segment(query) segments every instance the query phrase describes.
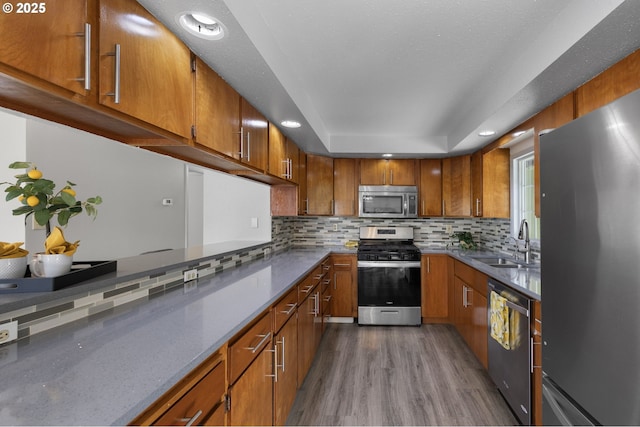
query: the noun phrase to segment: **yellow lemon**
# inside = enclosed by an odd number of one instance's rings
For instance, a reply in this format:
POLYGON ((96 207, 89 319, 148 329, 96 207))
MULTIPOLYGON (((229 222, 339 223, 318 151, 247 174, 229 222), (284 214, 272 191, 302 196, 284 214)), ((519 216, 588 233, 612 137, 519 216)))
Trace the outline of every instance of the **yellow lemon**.
POLYGON ((43 175, 41 171, 36 169, 33 169, 27 172, 28 177, 35 180, 40 179, 43 175))
POLYGON ((24 202, 24 195, 20 195, 18 198, 18 199, 20 202, 24 202))
POLYGON ((27 199, 27 204, 32 207, 33 207, 39 204, 40 201, 39 201, 38 197, 34 196, 29 196, 27 199))
POLYGON ((69 194, 70 195, 74 197, 76 196, 76 191, 71 188, 64 188, 62 191, 69 194))

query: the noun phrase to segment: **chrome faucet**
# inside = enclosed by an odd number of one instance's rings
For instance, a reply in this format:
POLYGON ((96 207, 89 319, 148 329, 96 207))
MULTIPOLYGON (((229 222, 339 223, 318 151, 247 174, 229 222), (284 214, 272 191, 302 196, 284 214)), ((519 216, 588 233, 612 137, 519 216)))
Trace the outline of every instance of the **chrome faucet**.
POLYGON ((530 246, 529 229, 528 224, 526 219, 523 219, 521 222, 518 235, 518 239, 525 241, 524 247, 521 251, 519 247, 517 247, 517 251, 524 254, 524 260, 526 264, 530 263, 530 254, 531 250, 530 246))

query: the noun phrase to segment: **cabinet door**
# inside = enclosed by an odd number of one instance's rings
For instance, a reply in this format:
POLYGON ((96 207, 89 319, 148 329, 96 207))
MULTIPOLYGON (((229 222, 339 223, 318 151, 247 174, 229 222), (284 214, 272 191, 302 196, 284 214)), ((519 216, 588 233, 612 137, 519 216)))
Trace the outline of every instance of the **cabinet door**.
POLYGON ((479 209, 481 216, 488 218, 510 218, 510 153, 508 149, 495 149, 482 155, 482 201, 479 209))
POLYGON ((190 51, 182 42, 135 1, 125 0, 100 0, 99 58, 100 62, 99 89, 99 102, 104 105, 150 124, 186 138, 191 138, 191 128, 193 121, 193 87, 190 51))
POLYGON ((420 162, 420 216, 442 216, 442 167, 440 159, 422 159, 420 162))
POLYGON ((360 185, 386 185, 386 164, 384 160, 374 159, 360 159, 360 185))
POLYGON ((482 217, 484 208, 483 189, 483 185, 484 181, 483 176, 483 155, 481 151, 474 152, 471 157, 471 188, 472 216, 477 217, 482 217))
POLYGON ((313 360, 314 352, 314 344, 315 340, 314 335, 315 299, 311 297, 315 291, 311 290, 311 295, 305 298, 298 307, 298 342, 297 381, 298 385, 302 385, 313 360))
POLYGON ((470 287, 457 276, 454 279, 454 323, 460 334, 468 345, 471 341, 471 319, 470 300, 472 297, 473 289, 470 287))
POLYGON ((25 73, 81 95, 86 94, 85 81, 87 71, 84 62, 90 59, 91 45, 85 46, 85 24, 89 24, 86 0, 67 0, 35 3, 24 2, 24 6, 33 8, 42 13, 0 13, 0 61, 25 73), (44 10, 37 9, 44 6, 44 10))
POLYGON ((471 210, 470 202, 471 194, 471 159, 470 155, 466 155, 443 159, 442 164, 443 190, 443 216, 470 216, 471 210))
POLYGON ((308 215, 333 215, 333 159, 329 157, 307 154, 307 183, 308 215))
POLYGON ((448 255, 423 255, 421 268, 422 276, 422 315, 424 323, 435 322, 444 322, 448 321, 449 314, 448 267, 448 255))
POLYGON ((355 159, 333 159, 333 184, 334 216, 357 216, 357 191, 356 176, 355 159))
POLYGON ((299 160, 298 169, 299 177, 297 197, 298 205, 298 214, 303 215, 307 214, 308 210, 307 178, 307 155, 301 150, 299 154, 299 160))
POLYGON ((273 419, 273 353, 263 349, 259 355, 229 390, 230 406, 230 410, 228 414, 229 425, 272 425, 273 419))
POLYGON ((240 95, 230 86, 214 71, 198 58, 196 58, 196 89, 195 116, 196 132, 195 141, 200 144, 233 158, 240 159, 240 128, 239 124, 240 112, 240 95))
POLYGON ((241 159, 242 161, 263 171, 267 170, 268 150, 268 123, 265 117, 245 99, 241 97, 241 122, 242 134, 241 159))
POLYGON ((355 292, 356 262, 356 255, 332 255, 333 269, 333 282, 331 314, 334 317, 355 317, 354 308, 354 300, 353 296, 355 292))
POLYGON ((284 425, 295 399, 297 388, 297 361, 298 357, 297 314, 294 314, 285 324, 279 333, 275 336, 274 345, 275 368, 276 374, 274 378, 274 425, 284 425))
POLYGON ((488 367, 488 330, 487 307, 487 298, 476 290, 473 290, 471 300, 471 312, 470 316, 471 324, 471 341, 470 346, 478 359, 486 370, 488 367))
POLYGON ((385 160, 387 168, 387 172, 386 183, 390 185, 409 186, 416 185, 416 164, 415 160, 409 159, 402 159, 400 160, 385 160))
POLYGON ((290 164, 289 169, 290 167, 290 175, 289 180, 295 183, 298 183, 300 178, 299 173, 299 159, 300 151, 297 145, 293 141, 288 138, 285 139, 286 145, 286 157, 290 164))
POLYGON ((269 133, 269 173, 280 178, 287 179, 288 175, 288 166, 286 158, 286 141, 284 136, 278 128, 270 122, 268 127, 269 133))

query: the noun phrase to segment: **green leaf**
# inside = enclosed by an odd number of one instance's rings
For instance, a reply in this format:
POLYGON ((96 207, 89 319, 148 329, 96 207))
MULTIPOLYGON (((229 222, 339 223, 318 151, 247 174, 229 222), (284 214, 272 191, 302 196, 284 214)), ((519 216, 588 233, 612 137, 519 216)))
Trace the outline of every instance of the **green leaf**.
POLYGON ((9 165, 9 168, 14 169, 26 169, 31 167, 31 162, 14 162, 9 165))
POLYGON ((28 214, 32 212, 33 212, 33 208, 29 206, 25 205, 24 205, 17 208, 12 211, 13 215, 18 216, 16 215, 28 214))
POLYGON ((88 203, 85 207, 86 212, 88 216, 95 218, 97 215, 97 211, 93 205, 89 204, 88 203))
POLYGON ((34 216, 35 219, 38 224, 42 226, 46 225, 46 224, 53 216, 54 215, 48 211, 50 210, 45 209, 41 209, 43 210, 35 211, 34 216))
POLYGON ((60 198, 69 206, 73 206, 76 204, 76 200, 75 197, 68 193, 63 191, 63 192, 60 193, 60 198))
POLYGON ((12 187, 8 187, 5 191, 7 192, 6 199, 6 201, 8 201, 18 197, 23 194, 23 190, 19 187, 13 186, 12 187))
POLYGON ((59 224, 63 226, 67 225, 68 221, 71 216, 71 212, 68 210, 63 210, 58 213, 58 220, 59 224))
POLYGON ((95 196, 97 197, 89 198, 87 199, 87 203, 98 205, 102 203, 102 198, 99 196, 95 196))

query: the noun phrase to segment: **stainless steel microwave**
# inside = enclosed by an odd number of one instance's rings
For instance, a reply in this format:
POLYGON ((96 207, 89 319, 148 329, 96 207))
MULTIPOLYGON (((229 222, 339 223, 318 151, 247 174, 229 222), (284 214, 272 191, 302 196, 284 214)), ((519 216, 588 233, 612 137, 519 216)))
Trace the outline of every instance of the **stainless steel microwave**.
POLYGON ((378 185, 374 186, 359 186, 359 217, 382 218, 417 218, 418 194, 416 186, 405 186, 378 185))

